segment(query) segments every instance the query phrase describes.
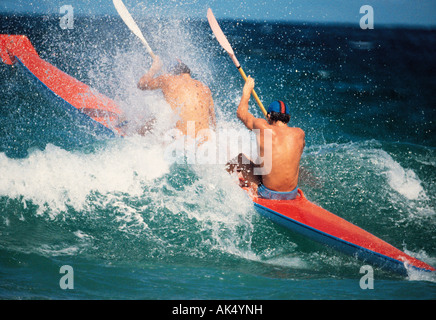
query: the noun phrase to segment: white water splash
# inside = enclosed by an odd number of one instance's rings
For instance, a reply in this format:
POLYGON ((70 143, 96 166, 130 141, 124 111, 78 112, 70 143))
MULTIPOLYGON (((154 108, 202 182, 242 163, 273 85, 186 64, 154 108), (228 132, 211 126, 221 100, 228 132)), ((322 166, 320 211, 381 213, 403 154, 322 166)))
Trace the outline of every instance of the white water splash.
POLYGON ((22 198, 39 206, 38 213, 42 214, 46 208, 50 208, 50 213, 53 219, 59 212, 66 211, 68 205, 79 211, 85 208, 88 196, 94 192, 102 194, 115 193, 127 193, 133 196, 143 194, 142 184, 161 176, 169 171, 168 163, 164 161, 160 146, 148 144, 146 140, 136 137, 113 142, 104 149, 91 154, 67 151, 49 144, 44 151, 37 150, 32 152, 27 159, 11 159, 0 153, 0 174, 2 178, 0 182, 0 196, 6 196, 10 198, 22 198))
MULTIPOLYGON (((436 272, 429 272, 418 270, 406 265, 408 275, 408 279, 412 281, 427 281, 431 282, 436 283, 436 272)), ((429 265, 434 266, 436 265, 436 258, 434 257, 429 257, 427 253, 425 251, 421 251, 417 253, 412 252, 408 250, 404 250, 405 253, 429 264, 429 265)))
POLYGON ((396 161, 384 150, 376 149, 371 156, 371 162, 380 169, 385 176, 390 187, 405 197, 410 200, 418 200, 420 197, 427 198, 425 191, 421 184, 421 181, 414 171, 411 169, 404 168, 396 161))

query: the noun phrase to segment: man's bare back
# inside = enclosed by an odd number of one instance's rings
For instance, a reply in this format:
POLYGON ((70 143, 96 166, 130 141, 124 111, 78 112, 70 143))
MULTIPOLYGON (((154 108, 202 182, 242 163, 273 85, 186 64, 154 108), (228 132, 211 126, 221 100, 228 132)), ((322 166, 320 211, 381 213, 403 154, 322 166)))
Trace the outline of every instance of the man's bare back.
MULTIPOLYGON (((256 185, 260 183, 271 191, 284 192, 294 191, 298 187, 299 166, 305 143, 305 135, 302 129, 288 127, 286 123, 281 121, 272 119, 270 114, 268 114, 268 122, 264 119, 256 118, 248 111, 248 104, 251 93, 254 87, 254 80, 248 76, 237 112, 237 116, 245 125, 250 130, 258 130, 258 134, 257 138, 260 151, 260 156, 263 160, 261 167, 263 170, 263 174, 255 176, 252 169, 249 175, 245 173, 244 178, 245 178, 256 185)), ((252 162, 251 167, 256 166, 252 162)), ((238 162, 242 159, 240 155, 238 162)), ((285 106, 283 102, 282 109, 285 106)))
POLYGON ((143 90, 150 90, 161 89, 166 100, 170 105, 173 110, 180 118, 176 125, 177 129, 181 131, 183 135, 189 134, 188 126, 188 122, 191 121, 195 123, 195 138, 200 130, 207 129, 211 126, 215 127, 216 123, 215 117, 214 106, 211 92, 209 88, 199 81, 192 78, 189 73, 184 72, 179 74, 164 74, 155 78, 154 76, 162 67, 160 60, 157 56, 151 68, 148 73, 143 76, 138 83, 138 87, 143 90))
POLYGON ((264 159, 263 168, 268 169, 269 173, 266 173, 261 176, 263 185, 272 190, 282 192, 293 191, 298 186, 299 165, 304 146, 304 132, 299 128, 291 128, 279 122, 274 125, 269 125, 264 119, 264 123, 256 123, 255 130, 258 125, 260 130, 259 144, 261 157, 264 159), (264 143, 264 137, 271 134, 271 147, 264 143), (265 133, 265 129, 270 131, 265 133), (271 163, 266 162, 271 161, 271 163))
POLYGON ((162 81, 161 88, 165 98, 172 108, 181 118, 178 122, 176 126, 185 136, 187 133, 187 121, 195 121, 195 134, 197 134, 199 130, 208 129, 211 123, 215 127, 215 118, 213 108, 213 102, 210 89, 199 81, 193 79, 187 74, 174 76, 170 75, 162 76, 161 83, 162 81))

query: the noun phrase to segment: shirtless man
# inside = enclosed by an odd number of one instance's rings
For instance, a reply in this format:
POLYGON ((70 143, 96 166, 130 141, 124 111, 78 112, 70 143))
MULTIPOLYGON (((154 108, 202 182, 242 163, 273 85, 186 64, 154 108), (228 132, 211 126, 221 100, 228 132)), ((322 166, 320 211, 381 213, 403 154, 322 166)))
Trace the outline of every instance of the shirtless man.
POLYGON ((256 165, 251 161, 247 159, 244 155, 240 154, 237 159, 229 163, 228 170, 232 171, 236 168, 251 185, 255 190, 258 185, 257 194, 261 197, 270 199, 285 200, 295 199, 298 193, 299 164, 305 144, 305 134, 303 130, 299 128, 293 128, 286 126, 290 119, 289 108, 281 101, 275 101, 268 107, 267 114, 268 121, 260 118, 256 118, 248 111, 250 95, 254 87, 254 80, 249 76, 243 88, 242 98, 237 110, 237 116, 245 125, 249 130, 258 129, 259 131, 258 144, 259 142, 260 155, 264 160, 263 166, 271 168, 271 170, 263 175, 254 175, 253 172, 256 165), (267 129, 271 135, 271 146, 267 146, 263 137, 267 129), (271 163, 266 163, 266 161, 271 161, 271 163))
POLYGON ((139 81, 138 88, 145 90, 152 90, 161 89, 166 100, 170 105, 174 112, 178 113, 180 118, 175 127, 180 130, 184 136, 190 133, 188 129, 188 121, 194 121, 195 125, 195 136, 192 138, 196 138, 199 131, 203 129, 209 129, 210 125, 215 128, 216 124, 213 99, 209 88, 199 81, 195 80, 191 77, 189 68, 179 60, 168 72, 156 77, 155 76, 162 68, 162 63, 159 57, 156 56, 150 69, 139 81))

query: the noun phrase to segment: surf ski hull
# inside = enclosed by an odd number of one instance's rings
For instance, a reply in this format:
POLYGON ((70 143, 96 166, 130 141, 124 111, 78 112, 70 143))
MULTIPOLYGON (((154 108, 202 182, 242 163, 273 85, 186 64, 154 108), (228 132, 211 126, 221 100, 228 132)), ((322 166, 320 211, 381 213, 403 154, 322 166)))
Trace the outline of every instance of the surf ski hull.
POLYGON ((299 196, 294 200, 281 201, 265 199, 254 196, 247 190, 246 190, 252 199, 256 210, 262 215, 283 226, 290 230, 349 255, 354 256, 364 261, 406 276, 409 268, 423 271, 434 272, 434 268, 423 262, 406 254, 393 246, 359 227, 341 218, 309 201, 299 188, 299 196))
POLYGON ((27 148, 34 146, 43 147, 47 142, 67 148, 88 145, 97 141, 122 135, 121 129, 115 127, 122 112, 114 101, 60 70, 40 57, 27 37, 19 35, 0 35, 0 57, 5 64, 14 65, 16 72, 10 72, 12 76, 16 75, 19 81, 14 83, 18 90, 24 91, 15 94, 25 94, 32 102, 27 105, 15 99, 17 107, 5 106, 8 108, 7 117, 0 119, 3 129, 6 133, 2 139, 0 147, 8 152, 12 149, 25 149, 24 156, 27 152, 27 148))

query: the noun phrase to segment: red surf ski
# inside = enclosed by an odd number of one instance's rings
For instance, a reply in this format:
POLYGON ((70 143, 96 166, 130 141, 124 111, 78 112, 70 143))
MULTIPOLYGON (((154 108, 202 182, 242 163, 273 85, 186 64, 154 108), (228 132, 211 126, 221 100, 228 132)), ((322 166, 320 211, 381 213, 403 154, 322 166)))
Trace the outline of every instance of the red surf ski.
POLYGON ((45 86, 51 92, 68 105, 80 111, 80 113, 89 117, 103 126, 107 133, 114 132, 122 134, 121 130, 114 125, 118 122, 118 117, 123 113, 114 101, 92 89, 88 86, 58 69, 49 63, 40 58, 34 47, 26 36, 20 35, 0 35, 0 56, 4 63, 9 64, 19 64, 45 86))
POLYGON ((425 271, 436 271, 433 267, 419 260, 408 255, 377 237, 355 225, 339 217, 307 200, 302 191, 299 188, 299 196, 294 200, 273 200, 265 199, 254 196, 244 188, 253 200, 256 210, 263 215, 291 230, 299 233, 316 241, 334 248, 344 253, 351 255, 379 266, 385 269, 393 270, 402 274, 407 275, 407 268, 415 269, 425 271))

